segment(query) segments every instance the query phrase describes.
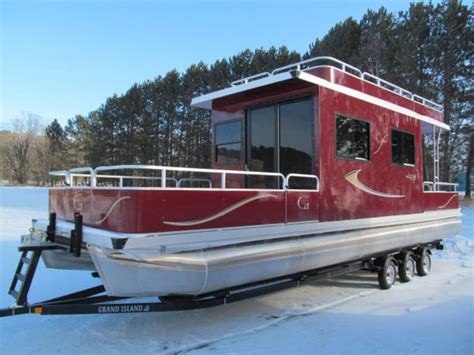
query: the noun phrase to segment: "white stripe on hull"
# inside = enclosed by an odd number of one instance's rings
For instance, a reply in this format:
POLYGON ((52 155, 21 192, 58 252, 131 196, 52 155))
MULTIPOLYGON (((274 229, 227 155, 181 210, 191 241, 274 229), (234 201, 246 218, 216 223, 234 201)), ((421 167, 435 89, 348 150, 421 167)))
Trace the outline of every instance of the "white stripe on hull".
MULTIPOLYGON (((107 248, 113 249, 111 238, 128 238, 124 250, 155 248, 160 245, 161 253, 165 254, 200 249, 264 240, 271 240, 292 237, 297 235, 302 236, 306 235, 357 230, 378 227, 392 226, 433 221, 462 216, 459 209, 433 211, 416 214, 400 215, 338 221, 323 222, 313 221, 283 224, 259 225, 236 227, 194 230, 174 232, 139 234, 120 233, 84 226, 83 231, 83 238, 84 242, 107 248)), ((70 232, 74 227, 73 223, 57 220, 56 230, 58 235, 69 238, 70 232)), ((36 229, 45 231, 48 224, 48 219, 40 219, 36 224, 36 229)))

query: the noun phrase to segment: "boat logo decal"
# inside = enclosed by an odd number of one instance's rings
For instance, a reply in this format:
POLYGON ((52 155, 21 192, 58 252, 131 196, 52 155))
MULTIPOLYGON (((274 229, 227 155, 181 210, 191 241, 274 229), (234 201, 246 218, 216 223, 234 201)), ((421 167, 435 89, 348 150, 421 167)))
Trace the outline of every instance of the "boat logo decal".
POLYGON ((377 191, 365 185, 359 180, 358 175, 362 169, 358 169, 348 173, 345 175, 345 179, 354 186, 359 189, 365 192, 376 196, 388 198, 401 198, 405 197, 404 195, 400 195, 390 194, 382 192, 377 191))
POLYGON ((453 199, 457 197, 457 194, 456 194, 452 196, 448 199, 448 201, 443 205, 438 207, 438 209, 442 209, 448 206, 451 202, 452 200, 453 202, 453 199))
POLYGON ((298 208, 302 209, 303 210, 309 210, 310 206, 310 205, 309 201, 304 201, 305 197, 306 198, 308 197, 304 195, 298 198, 297 203, 298 208))
POLYGON ((115 201, 111 206, 105 216, 101 219, 93 223, 96 224, 100 224, 104 222, 110 215, 117 205, 124 200, 132 198, 129 196, 124 196, 115 201))
POLYGON ((212 221, 221 217, 239 208, 252 202, 260 199, 269 198, 276 198, 277 196, 270 194, 259 194, 261 195, 252 196, 237 202, 231 205, 217 213, 200 219, 185 221, 163 221, 163 225, 164 224, 175 226, 192 226, 201 224, 212 221))

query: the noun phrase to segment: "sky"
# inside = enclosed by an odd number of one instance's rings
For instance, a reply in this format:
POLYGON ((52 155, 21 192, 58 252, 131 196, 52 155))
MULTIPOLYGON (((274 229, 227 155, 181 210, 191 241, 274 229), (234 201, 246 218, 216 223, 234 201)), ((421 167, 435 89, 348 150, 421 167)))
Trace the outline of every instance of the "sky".
POLYGON ((123 93, 134 83, 152 79, 173 69, 184 71, 188 66, 201 60, 207 63, 236 54, 241 50, 284 45, 303 54, 315 38, 324 36, 331 27, 350 16, 359 21, 368 8, 376 10, 383 5, 392 13, 408 9, 410 1, 400 0, 303 0, 286 1, 278 0, 229 1, 205 0, 172 1, 52 0, 0 0, 0 129, 14 118, 23 116, 28 112, 41 116, 46 124, 56 117, 63 124, 76 114, 86 114, 100 106, 110 95, 123 93))

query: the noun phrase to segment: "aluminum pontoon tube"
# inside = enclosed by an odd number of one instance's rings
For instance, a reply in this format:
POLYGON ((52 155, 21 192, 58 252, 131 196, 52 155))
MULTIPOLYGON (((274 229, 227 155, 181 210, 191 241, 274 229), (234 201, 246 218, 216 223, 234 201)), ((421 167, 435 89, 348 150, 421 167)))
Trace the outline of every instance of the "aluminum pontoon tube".
POLYGON ((160 255, 158 248, 156 257, 138 258, 139 250, 134 250, 133 255, 127 255, 127 251, 118 251, 92 245, 88 245, 88 249, 108 294, 112 296, 153 296, 176 295, 196 295, 239 285, 324 267, 362 258, 386 251, 400 249, 420 243, 428 243, 459 232, 460 218, 450 218, 434 222, 429 222, 391 227, 384 227, 340 233, 325 234, 307 237, 295 237, 284 240, 238 245, 165 255, 160 255))

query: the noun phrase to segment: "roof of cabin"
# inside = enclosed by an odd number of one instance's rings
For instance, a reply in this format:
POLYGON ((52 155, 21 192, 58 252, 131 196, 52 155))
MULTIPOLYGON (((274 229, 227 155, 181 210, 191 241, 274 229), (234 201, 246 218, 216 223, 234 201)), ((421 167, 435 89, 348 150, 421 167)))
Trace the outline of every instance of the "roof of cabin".
POLYGON ((413 94, 406 90, 384 80, 367 73, 363 73, 358 69, 331 57, 318 57, 276 69, 271 73, 263 73, 233 82, 231 87, 193 98, 191 105, 195 107, 212 110, 214 100, 226 98, 237 98, 248 92, 259 92, 266 87, 270 88, 285 83, 289 91, 293 87, 310 86, 314 85, 336 91, 354 98, 374 104, 395 112, 409 116, 428 124, 444 129, 449 131, 449 126, 442 122, 442 106, 431 101, 413 94), (360 89, 353 88, 340 81, 334 79, 335 73, 350 76, 360 81, 360 89), (387 90, 398 99, 393 101, 374 94, 374 88, 387 90), (316 72, 321 68, 329 68, 331 72, 329 77, 316 72), (411 105, 400 105, 400 101, 411 103, 411 105), (364 90, 365 87, 372 90, 364 90))

